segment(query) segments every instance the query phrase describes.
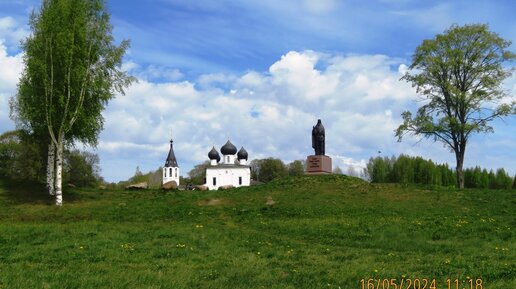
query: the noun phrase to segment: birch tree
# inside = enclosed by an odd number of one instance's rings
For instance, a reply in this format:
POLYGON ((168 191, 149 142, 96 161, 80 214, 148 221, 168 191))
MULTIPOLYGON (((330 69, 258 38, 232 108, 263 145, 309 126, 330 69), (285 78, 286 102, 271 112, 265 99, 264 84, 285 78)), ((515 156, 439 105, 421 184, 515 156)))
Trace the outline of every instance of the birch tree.
POLYGON ((455 154, 457 183, 458 188, 464 188, 463 166, 467 144, 471 136, 476 133, 486 133, 493 132, 493 127, 489 124, 492 120, 516 114, 516 103, 513 97, 507 94, 502 87, 503 81, 511 75, 512 69, 507 63, 516 58, 515 54, 508 50, 511 43, 488 29, 487 25, 475 24, 476 25, 453 26, 442 34, 437 35, 434 39, 424 40, 422 44, 417 47, 408 72, 401 78, 412 84, 421 96, 423 101, 414 118, 409 110, 402 114, 403 122, 395 132, 400 141, 406 133, 423 136, 441 142, 455 154))
POLYGON ((64 146, 78 141, 95 146, 104 121, 101 112, 116 92, 124 94, 124 88, 129 86, 134 79, 121 70, 122 58, 130 43, 125 39, 119 45, 115 44, 104 0, 43 0, 39 12, 33 12, 29 22, 31 34, 21 45, 25 53, 24 60, 25 66, 12 107, 19 124, 39 135, 49 142, 47 180, 50 192, 55 191, 56 205, 62 205, 62 171, 64 146))

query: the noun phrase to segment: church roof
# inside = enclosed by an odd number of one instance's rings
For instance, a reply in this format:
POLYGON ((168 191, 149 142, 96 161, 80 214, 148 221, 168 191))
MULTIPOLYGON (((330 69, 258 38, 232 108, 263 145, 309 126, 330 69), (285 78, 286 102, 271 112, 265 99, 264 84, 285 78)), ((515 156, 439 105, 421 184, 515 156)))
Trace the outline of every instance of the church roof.
POLYGON ((224 155, 233 155, 237 153, 237 148, 228 140, 226 144, 225 145, 221 147, 221 153, 224 155))
POLYGON ((243 159, 248 160, 248 152, 243 148, 245 147, 241 147, 241 148, 238 152, 237 156, 238 160, 242 160, 243 159))
POLYGON ((165 167, 178 167, 177 161, 174 153, 173 146, 173 140, 170 140, 170 148, 169 153, 168 155, 165 163, 165 167))
POLYGON ((219 154, 215 148, 216 147, 213 147, 208 154, 209 159, 212 160, 217 160, 215 161, 219 162, 221 158, 219 154))
POLYGON ((222 169, 239 168, 246 168, 250 169, 250 167, 249 165, 231 164, 219 164, 215 166, 209 166, 205 168, 208 170, 217 170, 222 169))

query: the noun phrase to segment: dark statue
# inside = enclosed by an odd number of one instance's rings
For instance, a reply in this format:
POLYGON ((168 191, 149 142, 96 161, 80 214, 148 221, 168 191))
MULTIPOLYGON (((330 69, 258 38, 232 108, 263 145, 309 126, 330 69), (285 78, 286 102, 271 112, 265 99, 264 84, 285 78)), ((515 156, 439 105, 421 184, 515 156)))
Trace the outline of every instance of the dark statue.
POLYGON ((319 118, 317 124, 313 127, 312 132, 312 147, 315 151, 315 155, 325 155, 325 129, 320 119, 319 118))

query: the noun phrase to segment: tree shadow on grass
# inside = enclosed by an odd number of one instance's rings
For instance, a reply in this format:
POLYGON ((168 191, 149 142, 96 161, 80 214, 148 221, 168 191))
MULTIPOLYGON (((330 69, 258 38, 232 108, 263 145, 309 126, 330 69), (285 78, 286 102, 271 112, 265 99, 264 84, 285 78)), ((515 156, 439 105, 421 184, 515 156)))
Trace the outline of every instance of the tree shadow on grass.
MULTIPOLYGON (((40 183, 34 182, 8 181, 0 181, 0 195, 3 195, 10 202, 16 204, 36 204, 55 205, 55 196, 50 196, 45 185, 40 183)), ((79 194, 72 189, 66 187, 63 191, 64 202, 69 203, 77 202, 80 198, 79 194)))

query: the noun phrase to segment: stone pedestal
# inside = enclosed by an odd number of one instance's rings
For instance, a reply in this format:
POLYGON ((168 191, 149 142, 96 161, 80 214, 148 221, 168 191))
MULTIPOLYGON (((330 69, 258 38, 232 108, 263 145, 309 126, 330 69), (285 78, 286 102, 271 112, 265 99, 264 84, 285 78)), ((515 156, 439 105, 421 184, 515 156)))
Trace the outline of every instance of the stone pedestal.
POLYGON ((312 156, 308 156, 306 161, 307 167, 306 174, 331 174, 332 172, 332 159, 329 157, 325 155, 310 155, 312 156))

